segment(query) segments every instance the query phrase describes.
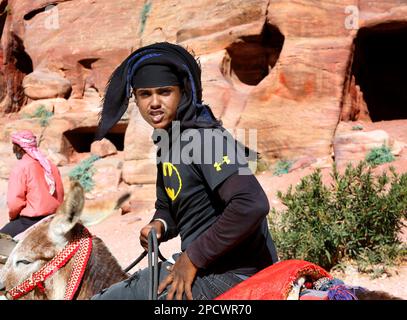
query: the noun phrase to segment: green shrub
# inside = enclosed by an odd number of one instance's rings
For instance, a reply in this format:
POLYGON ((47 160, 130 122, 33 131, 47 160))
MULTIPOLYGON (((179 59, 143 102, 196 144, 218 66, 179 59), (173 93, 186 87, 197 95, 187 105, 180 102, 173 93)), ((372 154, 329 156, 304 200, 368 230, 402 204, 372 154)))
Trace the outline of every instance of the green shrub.
POLYGON ((287 174, 289 171, 293 163, 292 161, 286 160, 282 160, 278 161, 274 169, 273 174, 274 175, 281 176, 279 175, 287 174))
POLYGON ((93 163, 99 159, 100 157, 96 155, 93 155, 88 158, 82 161, 69 172, 68 175, 71 179, 79 181, 82 186, 86 192, 88 192, 92 190, 94 186, 93 175, 95 171, 94 166, 93 168, 93 163))
POLYGON ((318 168, 310 175, 301 179, 294 191, 291 185, 286 194, 277 193, 278 197, 287 208, 279 212, 273 208, 270 214, 270 230, 274 238, 281 259, 302 259, 318 264, 328 270, 342 261, 347 260, 353 260, 361 265, 382 263, 387 264, 405 254, 405 249, 397 237, 403 225, 402 221, 407 215, 407 174, 398 175, 393 167, 390 168, 390 176, 385 172, 379 176, 373 176, 371 169, 366 162, 360 162, 355 168, 350 163, 342 176, 334 166, 331 174, 333 181, 329 186, 323 185, 321 172, 318 168))
POLYGON ((383 144, 381 147, 371 149, 369 153, 367 154, 365 159, 370 165, 375 166, 379 165, 383 163, 391 162, 395 160, 395 158, 391 152, 390 148, 383 144))
POLYGON ((363 126, 359 125, 356 125, 352 127, 353 132, 354 131, 363 130, 363 126))
POLYGON ((34 112, 33 114, 29 114, 25 113, 21 116, 24 118, 38 118, 40 123, 41 127, 46 127, 49 123, 49 118, 53 116, 53 112, 47 110, 45 106, 44 105, 40 105, 34 112))
POLYGON ((144 30, 148 15, 151 9, 152 3, 150 2, 146 2, 143 6, 141 14, 141 23, 140 34, 142 34, 144 30))

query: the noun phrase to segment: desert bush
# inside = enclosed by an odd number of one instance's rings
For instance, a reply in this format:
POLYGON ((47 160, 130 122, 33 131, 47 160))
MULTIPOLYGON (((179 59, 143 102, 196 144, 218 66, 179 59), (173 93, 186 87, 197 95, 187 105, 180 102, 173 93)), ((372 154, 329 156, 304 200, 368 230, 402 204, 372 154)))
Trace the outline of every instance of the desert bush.
POLYGON ((49 123, 49 119, 53 116, 53 112, 47 110, 45 106, 44 105, 40 105, 32 114, 28 114, 26 113, 22 115, 24 119, 25 118, 38 118, 40 123, 41 127, 46 127, 49 123))
POLYGON ((82 161, 69 172, 68 175, 70 179, 79 181, 82 186, 86 192, 88 192, 92 190, 94 186, 93 175, 95 171, 94 166, 93 168, 93 163, 99 159, 100 157, 96 155, 93 155, 88 158, 82 161))
POLYGON ((142 34, 144 30, 148 15, 151 9, 152 3, 150 2, 146 2, 143 6, 141 14, 141 23, 140 34, 142 34))
POLYGON ((279 160, 276 164, 274 168, 273 175, 282 176, 280 175, 286 174, 288 173, 293 163, 292 161, 288 160, 279 160))
POLYGON ((363 126, 359 125, 356 125, 352 127, 352 130, 355 131, 363 130, 363 126))
POLYGON ((334 164, 331 174, 333 182, 329 185, 323 184, 321 170, 317 169, 311 174, 301 179, 294 191, 291 185, 284 195, 280 190, 277 195, 287 209, 278 211, 273 208, 269 216, 270 230, 275 241, 281 259, 304 259, 315 263, 329 270, 343 260, 351 259, 362 265, 370 264, 383 263, 387 264, 405 254, 405 248, 397 237, 400 231, 407 214, 407 174, 397 174, 394 168, 390 167, 390 174, 384 172, 380 175, 374 177, 371 167, 363 161, 354 167, 350 163, 341 175, 334 164))
POLYGON ((379 165, 383 163, 391 162, 395 160, 395 158, 391 152, 390 148, 384 144, 380 147, 371 149, 369 153, 367 154, 365 159, 370 165, 375 166, 379 165))

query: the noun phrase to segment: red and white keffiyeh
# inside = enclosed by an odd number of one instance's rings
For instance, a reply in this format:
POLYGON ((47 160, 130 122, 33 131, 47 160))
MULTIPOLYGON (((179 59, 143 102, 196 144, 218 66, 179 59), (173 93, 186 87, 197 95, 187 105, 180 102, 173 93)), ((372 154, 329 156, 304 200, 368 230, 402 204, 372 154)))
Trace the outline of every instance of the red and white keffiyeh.
POLYGON ((44 170, 44 176, 47 183, 49 187, 49 192, 52 196, 55 191, 55 180, 52 173, 51 166, 49 161, 41 152, 37 147, 36 136, 29 130, 24 130, 12 134, 11 137, 13 143, 17 144, 24 149, 24 150, 29 156, 38 161, 44 170))

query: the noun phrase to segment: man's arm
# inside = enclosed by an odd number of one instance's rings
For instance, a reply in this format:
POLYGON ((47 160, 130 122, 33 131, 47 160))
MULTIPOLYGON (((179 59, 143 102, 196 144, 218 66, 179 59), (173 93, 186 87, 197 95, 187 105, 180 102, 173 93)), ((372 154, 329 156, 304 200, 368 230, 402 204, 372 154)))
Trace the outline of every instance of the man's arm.
POLYGON ((163 232, 162 237, 160 241, 162 242, 167 241, 177 236, 178 235, 178 231, 175 223, 171 215, 168 211, 164 210, 157 210, 155 213, 151 222, 161 222, 163 226, 163 232))
POLYGON ((186 250, 187 255, 195 266, 199 268, 206 268, 218 258, 233 248, 249 236, 260 224, 269 212, 269 205, 267 197, 257 180, 253 175, 239 175, 235 173, 228 178, 215 190, 226 206, 223 212, 216 222, 195 240, 186 250))
POLYGON ((10 221, 16 219, 19 215, 22 210, 26 205, 26 195, 27 191, 26 180, 26 175, 23 169, 15 167, 11 173, 9 178, 7 198, 7 203, 9 211, 9 215, 10 221))

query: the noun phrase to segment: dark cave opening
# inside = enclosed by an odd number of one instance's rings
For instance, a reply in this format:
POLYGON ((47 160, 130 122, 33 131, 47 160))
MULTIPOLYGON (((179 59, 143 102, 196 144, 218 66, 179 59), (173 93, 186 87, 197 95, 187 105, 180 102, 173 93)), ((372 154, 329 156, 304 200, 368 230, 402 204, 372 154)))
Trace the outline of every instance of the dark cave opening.
POLYGON ((82 65, 85 69, 87 69, 91 70, 92 68, 93 63, 97 62, 100 59, 98 58, 91 58, 87 59, 82 59, 77 62, 82 65))
POLYGON ((277 61, 281 52, 284 42, 284 37, 277 27, 267 24, 266 23, 260 35, 242 37, 233 43, 226 49, 230 57, 230 72, 233 71, 241 82, 250 85, 255 86, 268 75, 270 69, 273 68, 277 61))
POLYGON ((360 29, 355 40, 355 48, 352 72, 358 85, 363 93, 363 97, 367 105, 370 117, 373 122, 386 120, 407 119, 407 47, 405 44, 407 41, 407 23, 399 23, 393 22, 378 25, 374 27, 360 29))
POLYGON ((26 75, 32 73, 33 71, 33 63, 31 58, 27 53, 24 46, 23 42, 18 36, 14 35, 13 39, 14 39, 13 47, 12 48, 12 52, 15 59, 15 64, 16 68, 24 74, 26 75))
MULTIPOLYGON (((81 127, 75 129, 64 132, 65 142, 67 144, 66 148, 68 154, 77 153, 83 153, 90 152, 92 142, 94 142, 94 138, 97 127, 81 127)), ((127 127, 127 123, 125 124, 117 124, 106 134, 105 138, 112 142, 115 146, 118 151, 124 151, 124 138, 127 127)))
POLYGON ((10 10, 8 5, 8 1, 2 1, 0 4, 0 34, 3 34, 3 31, 6 19, 8 15, 10 10))
POLYGON ((26 102, 27 98, 24 93, 24 89, 22 86, 22 82, 25 76, 33 71, 33 63, 31 58, 27 53, 22 39, 12 32, 11 35, 10 42, 7 48, 7 52, 3 52, 4 58, 3 66, 4 76, 3 85, 2 83, 3 96, 9 96, 9 101, 4 110, 6 113, 18 111, 26 102))

